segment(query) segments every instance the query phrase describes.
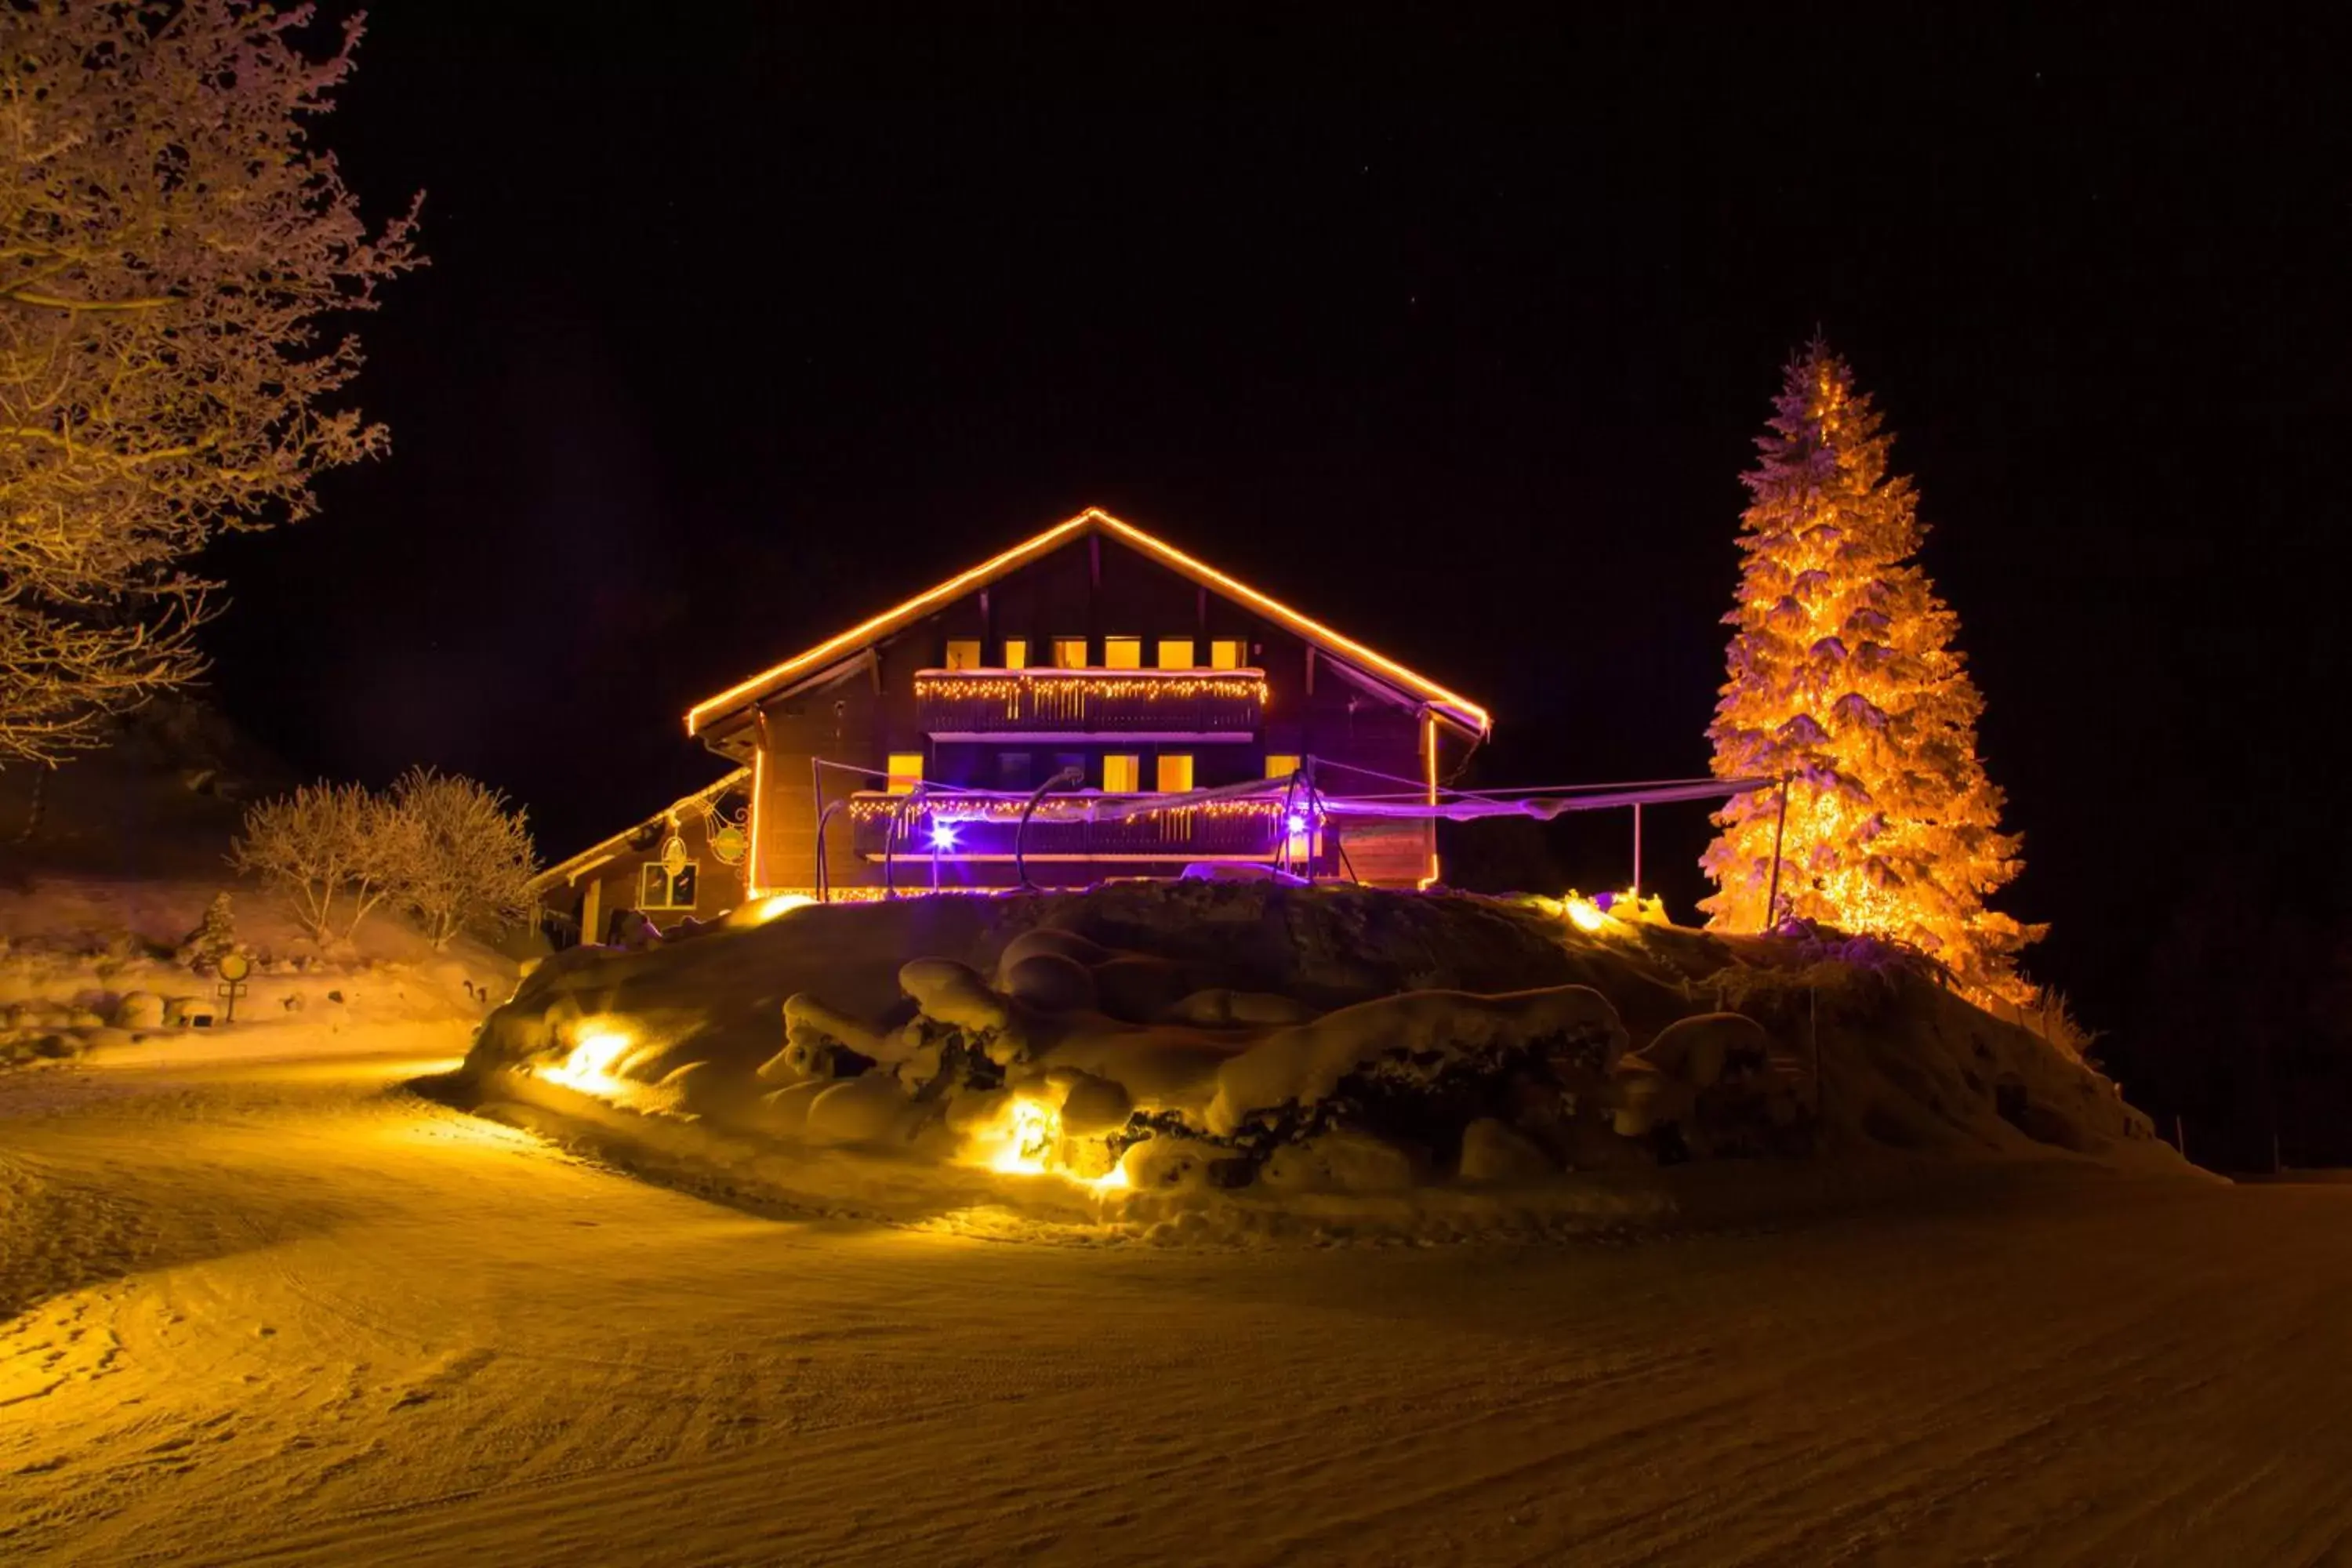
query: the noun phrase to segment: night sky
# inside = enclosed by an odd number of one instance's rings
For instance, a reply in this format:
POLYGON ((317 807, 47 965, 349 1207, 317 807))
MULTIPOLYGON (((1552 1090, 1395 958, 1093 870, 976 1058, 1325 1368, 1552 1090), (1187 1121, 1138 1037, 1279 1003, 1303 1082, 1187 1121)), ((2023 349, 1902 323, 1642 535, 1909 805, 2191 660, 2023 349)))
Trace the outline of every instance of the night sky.
MULTIPOLYGON (((391 458, 329 479, 319 520, 216 551, 236 605, 212 635, 221 702, 298 769, 381 782, 417 760, 477 774, 526 802, 551 858, 639 817, 715 772, 678 723, 689 702, 1089 503, 1126 516, 1490 705, 1498 729, 1476 776, 1497 784, 1700 773, 1735 573, 1740 475, 1787 353, 1819 325, 1885 411, 1933 531, 1927 554, 1988 701, 1981 744, 2031 864, 2005 907, 2056 925, 2031 968, 2127 1033, 2166 924, 2201 897, 2242 897, 2338 920, 2347 836, 2329 764, 2342 723, 2341 434, 2352 411, 2341 37, 2242 26, 2158 35, 2137 6, 2053 28, 1971 9, 1941 28, 1750 7, 1747 25, 1575 17, 1543 34, 1467 26, 1449 11, 1298 14, 1093 8, 636 7, 615 27, 585 8, 384 4, 326 139, 376 212, 424 188, 430 269, 398 283, 369 321, 362 403, 394 429, 391 458)), ((1653 877, 1687 916, 1703 814, 1654 829, 1653 877)), ((1595 885, 1622 879, 1621 825, 1558 846, 1566 874, 1595 885)))

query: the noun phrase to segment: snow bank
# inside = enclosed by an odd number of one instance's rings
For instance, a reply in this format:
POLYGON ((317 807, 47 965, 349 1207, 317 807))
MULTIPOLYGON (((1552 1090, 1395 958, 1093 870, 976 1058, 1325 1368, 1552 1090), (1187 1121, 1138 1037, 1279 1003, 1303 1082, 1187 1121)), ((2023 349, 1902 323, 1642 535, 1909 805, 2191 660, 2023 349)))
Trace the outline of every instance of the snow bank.
POLYGON ((1018 1207, 1120 1211, 1160 1226, 1187 1212, 1371 1202, 1491 1214, 1500 1194, 1581 1193, 1612 1214, 1660 1172, 1717 1162, 1778 1171, 1852 1160, 2053 1161, 2155 1169, 2179 1165, 2106 1079, 1945 990, 1925 971, 1872 944, 1714 937, 1650 921, 1569 921, 1558 903, 1243 881, 1112 885, 1076 894, 919 897, 887 903, 783 909, 766 920, 719 922, 637 952, 580 948, 541 965, 483 1026, 467 1063, 471 1095, 636 1136, 727 1149, 793 1190, 922 1187, 929 1170, 961 1192, 992 1179, 1018 1207))
POLYGON ((0 890, 0 1068, 91 1060, 118 1064, 219 1059, 317 1050, 323 1037, 351 1049, 412 1048, 434 1034, 470 1031, 515 985, 515 964, 465 938, 438 952, 417 932, 388 918, 366 921, 356 942, 321 952, 264 896, 239 889, 233 892, 236 945, 251 965, 232 1019, 219 974, 185 943, 224 883, 217 880, 150 880, 83 875, 35 877, 0 890))

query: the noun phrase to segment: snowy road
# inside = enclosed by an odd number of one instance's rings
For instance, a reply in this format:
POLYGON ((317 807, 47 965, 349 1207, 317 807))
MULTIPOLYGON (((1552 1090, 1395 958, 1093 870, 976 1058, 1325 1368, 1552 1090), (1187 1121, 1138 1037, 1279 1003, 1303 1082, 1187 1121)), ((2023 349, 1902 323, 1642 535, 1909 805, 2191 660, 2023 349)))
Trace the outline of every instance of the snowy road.
POLYGON ((352 1060, 0 1079, 0 1559, 12 1563, 2352 1563, 2352 1186, 2232 1189, 2072 1183, 1986 1208, 1621 1247, 1196 1253, 994 1245, 902 1230, 757 1220, 586 1166, 401 1089, 425 1063, 352 1060))

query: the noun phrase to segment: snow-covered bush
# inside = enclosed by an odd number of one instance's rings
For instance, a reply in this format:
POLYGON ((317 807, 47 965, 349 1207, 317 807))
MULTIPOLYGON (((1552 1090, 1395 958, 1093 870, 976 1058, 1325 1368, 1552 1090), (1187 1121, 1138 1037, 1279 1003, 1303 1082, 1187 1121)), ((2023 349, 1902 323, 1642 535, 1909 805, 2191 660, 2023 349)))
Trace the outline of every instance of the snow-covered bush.
POLYGON ((522 812, 478 781, 419 767, 404 774, 383 795, 356 784, 308 786, 287 797, 258 804, 247 812, 244 834, 232 845, 232 864, 279 891, 312 936, 322 942, 352 936, 369 911, 388 900, 413 912, 436 948, 444 947, 468 925, 503 928, 527 909, 535 858, 522 812))
POLYGON ((502 931, 516 922, 530 906, 528 884, 536 868, 535 851, 521 809, 510 809, 502 795, 471 779, 419 767, 402 776, 391 791, 390 806, 405 823, 402 847, 408 859, 396 874, 397 897, 414 912, 435 948, 444 948, 467 926, 502 931))
POLYGON ((389 802, 357 784, 334 785, 322 782, 248 808, 241 835, 232 842, 230 863, 278 894, 311 937, 321 943, 351 938, 369 911, 393 894, 407 867, 414 863, 411 826, 389 802))

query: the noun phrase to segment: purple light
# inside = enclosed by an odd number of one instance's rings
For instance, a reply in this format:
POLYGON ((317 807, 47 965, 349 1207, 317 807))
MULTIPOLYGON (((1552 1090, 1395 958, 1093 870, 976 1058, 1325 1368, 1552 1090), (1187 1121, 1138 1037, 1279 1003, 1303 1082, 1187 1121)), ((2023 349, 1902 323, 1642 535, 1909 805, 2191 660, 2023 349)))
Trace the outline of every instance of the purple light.
POLYGON ((1288 831, 1293 835, 1306 832, 1309 826, 1309 820, 1306 814, 1299 812, 1292 812, 1286 817, 1286 824, 1288 831))
POLYGON ((934 849, 943 851, 955 849, 958 831, 954 824, 940 823, 933 826, 931 832, 931 843, 934 849))

